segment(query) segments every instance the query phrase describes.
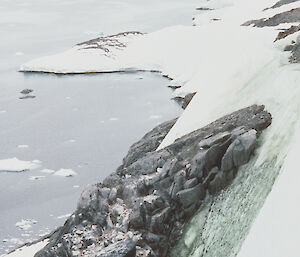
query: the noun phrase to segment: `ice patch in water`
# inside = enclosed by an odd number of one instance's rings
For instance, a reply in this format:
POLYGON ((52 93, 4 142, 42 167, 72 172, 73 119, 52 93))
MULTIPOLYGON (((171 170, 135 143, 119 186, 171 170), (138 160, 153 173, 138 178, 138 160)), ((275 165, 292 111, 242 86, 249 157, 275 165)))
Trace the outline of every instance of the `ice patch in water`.
POLYGON ((18 222, 15 224, 16 226, 17 227, 24 230, 27 230, 32 227, 32 225, 36 224, 37 222, 36 220, 32 219, 22 219, 22 220, 18 222))
POLYGON ((148 118, 151 119, 159 119, 163 117, 160 115, 152 115, 148 118))
POLYGON ((6 113, 8 111, 4 110, 0 110, 0 115, 2 113, 6 113))
POLYGON ((71 139, 67 141, 70 143, 75 143, 77 141, 75 139, 71 139))
POLYGON ((17 56, 21 56, 25 54, 22 52, 16 52, 15 55, 17 56))
POLYGON ((71 169, 61 169, 57 171, 53 174, 57 176, 70 177, 75 176, 77 173, 71 169))
POLYGON ((31 176, 30 175, 29 180, 44 180, 45 178, 45 176, 31 176))
POLYGON ((19 145, 16 147, 21 148, 28 148, 30 146, 23 144, 25 145, 19 145))
POLYGON ((111 119, 110 117, 110 121, 116 121, 120 119, 116 117, 112 117, 111 119))
POLYGON ((55 173, 55 170, 49 169, 44 169, 39 172, 41 172, 49 174, 51 174, 55 173))
POLYGON ((0 160, 0 172, 18 172, 27 171, 32 169, 36 169, 40 164, 41 162, 37 160, 29 161, 23 161, 18 159, 14 157, 15 158, 12 158, 0 160))

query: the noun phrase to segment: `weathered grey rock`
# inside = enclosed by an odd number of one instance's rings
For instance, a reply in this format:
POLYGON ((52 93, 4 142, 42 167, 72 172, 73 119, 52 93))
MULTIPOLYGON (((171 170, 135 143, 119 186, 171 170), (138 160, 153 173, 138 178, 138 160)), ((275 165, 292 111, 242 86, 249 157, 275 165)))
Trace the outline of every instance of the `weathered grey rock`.
MULTIPOLYGON (((290 63, 300 63, 300 42, 295 42, 297 43, 289 45, 283 50, 287 51, 291 51, 291 56, 289 58, 290 63)), ((300 25, 299 28, 300 30, 300 25)))
POLYGON ((228 171, 240 166, 248 162, 251 154, 252 154, 256 140, 256 132, 255 130, 251 130, 237 137, 228 148, 222 159, 221 166, 221 170, 226 171, 228 171))
POLYGON ((108 199, 110 202, 111 203, 112 203, 116 200, 117 196, 117 189, 116 188, 112 188, 109 195, 108 199))
POLYGON ((202 184, 198 184, 197 186, 179 191, 176 196, 183 207, 187 207, 194 203, 200 201, 198 200, 203 200, 205 196, 205 192, 202 184))
POLYGON ((166 220, 168 219, 171 211, 171 208, 169 207, 164 208, 161 212, 154 215, 151 219, 151 231, 158 234, 163 234, 166 232, 167 226, 166 220))
POLYGON ((210 194, 214 194, 218 192, 222 189, 226 187, 227 183, 227 180, 225 172, 221 171, 222 172, 218 172, 212 181, 209 183, 208 190, 210 194))
POLYGON ((226 141, 231 135, 231 133, 227 131, 224 132, 216 134, 218 135, 211 136, 206 139, 202 140, 199 144, 199 147, 202 148, 208 148, 215 144, 217 144, 226 141))
POLYGON ((191 179, 186 181, 183 186, 185 190, 186 189, 191 188, 197 185, 198 184, 198 180, 197 178, 193 178, 191 179))
POLYGON ((72 256, 72 252, 76 250, 82 253, 82 256, 130 256, 136 251, 139 256, 152 256, 165 257, 180 237, 186 221, 193 216, 201 205, 206 193, 216 194, 233 180, 239 167, 248 161, 256 145, 256 139, 262 130, 269 126, 271 122, 271 115, 264 110, 264 106, 253 105, 223 117, 210 124, 179 139, 169 146, 159 151, 155 151, 159 143, 155 142, 154 138, 160 141, 167 132, 166 127, 171 128, 171 122, 154 129, 133 146, 117 171, 100 183, 89 187, 83 192, 78 202, 78 208, 62 227, 50 237, 49 244, 35 256, 41 257, 72 256), (126 238, 132 238, 137 241, 138 247, 129 247, 126 238), (146 146, 149 140, 151 146, 146 146))
POLYGON ((297 32, 300 30, 300 25, 295 26, 293 25, 288 29, 286 29, 278 33, 278 34, 274 42, 275 42, 282 39, 287 37, 288 36, 297 32))
POLYGON ((300 20, 300 8, 295 8, 295 9, 277 14, 267 19, 266 19, 253 20, 245 22, 242 26, 246 26, 253 25, 256 27, 276 26, 283 23, 290 23, 299 22, 300 20))
POLYGON ((97 209, 98 201, 98 193, 99 195, 98 187, 95 185, 91 185, 86 188, 85 188, 83 192, 82 192, 77 204, 77 209, 82 210, 80 209, 84 209, 91 208, 95 210, 97 209))
POLYGON ((108 199, 109 195, 110 195, 111 189, 106 187, 104 187, 99 190, 100 194, 103 198, 108 199))
POLYGON ((136 243, 130 239, 128 239, 123 241, 112 244, 106 247, 98 253, 97 253, 96 257, 135 257, 136 255, 136 243))
POLYGON ((284 5, 289 4, 300 0, 280 0, 272 6, 268 8, 264 9, 264 11, 270 9, 274 9, 284 5))

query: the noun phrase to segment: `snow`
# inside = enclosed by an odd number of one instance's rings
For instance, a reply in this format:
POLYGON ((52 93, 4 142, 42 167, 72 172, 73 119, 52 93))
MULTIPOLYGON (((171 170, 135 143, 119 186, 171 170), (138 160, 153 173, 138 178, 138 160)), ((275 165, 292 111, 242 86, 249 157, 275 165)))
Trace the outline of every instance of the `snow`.
POLYGON ((0 257, 33 257, 35 253, 36 253, 40 250, 47 245, 49 240, 47 239, 45 240, 44 240, 35 244, 28 246, 24 246, 8 254, 3 255, 0 257))
POLYGON ((15 157, 13 158, 0 160, 0 173, 1 171, 12 172, 18 172, 27 171, 33 169, 37 169, 35 168, 39 167, 40 162, 37 160, 31 161, 27 161, 19 160, 19 159, 15 157))
POLYGON ((300 177, 298 165, 300 136, 299 133, 288 155, 283 170, 273 188, 253 225, 247 238, 242 247, 238 257, 269 256, 275 257, 290 256, 296 256, 299 251, 299 245, 300 225, 298 221, 300 216, 299 201, 300 203, 299 184, 300 177))
POLYGON ((54 173, 53 174, 57 176, 68 177, 72 177, 76 175, 77 173, 71 169, 61 169, 59 170, 54 173))
POLYGON ((203 126, 226 114, 252 104, 265 104, 267 110, 272 113, 273 123, 264 136, 264 142, 254 168, 268 162, 276 156, 278 161, 274 164, 274 169, 279 169, 284 162, 284 168, 259 215, 239 256, 243 257, 258 256, 294 256, 298 254, 296 241, 299 237, 299 227, 298 223, 299 213, 298 203, 300 194, 296 184, 299 180, 296 167, 297 147, 289 153, 289 158, 285 161, 291 142, 299 146, 299 140, 295 141, 294 136, 299 134, 300 100, 300 64, 288 64, 288 52, 283 52, 284 47, 299 36, 299 32, 273 43, 278 33, 278 28, 287 28, 290 24, 282 24, 276 27, 255 28, 239 26, 249 20, 271 17, 276 14, 299 6, 299 1, 273 9, 263 10, 278 1, 272 0, 215 0, 199 2, 199 7, 208 7, 216 10, 201 12, 194 17, 194 26, 179 26, 169 27, 156 32, 122 39, 127 44, 123 49, 110 48, 109 54, 104 54, 101 49, 86 49, 81 46, 76 46, 69 50, 55 55, 43 57, 21 65, 21 71, 38 71, 60 73, 76 73, 130 71, 142 70, 149 71, 158 71, 173 78, 171 84, 183 86, 175 90, 174 95, 183 96, 187 93, 198 92, 157 149, 168 146, 178 138, 203 126))

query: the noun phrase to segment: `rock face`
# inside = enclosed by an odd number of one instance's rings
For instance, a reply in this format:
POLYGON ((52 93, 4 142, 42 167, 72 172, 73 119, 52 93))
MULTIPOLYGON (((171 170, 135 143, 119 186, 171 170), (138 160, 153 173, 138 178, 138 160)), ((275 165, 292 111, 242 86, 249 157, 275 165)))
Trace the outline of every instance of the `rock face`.
POLYGON ((289 51, 291 52, 291 56, 289 58, 290 63, 300 63, 300 39, 298 36, 297 41, 298 42, 292 42, 290 45, 286 46, 285 51, 289 51))
POLYGON ((263 19, 247 21, 247 22, 242 25, 245 26, 253 25, 256 27, 276 26, 283 23, 289 23, 300 22, 300 8, 296 8, 289 11, 279 13, 267 19, 263 18, 263 19))
POLYGON ((280 0, 272 6, 268 8, 264 9, 266 10, 270 9, 274 9, 282 6, 288 4, 298 1, 300 0, 280 0))
POLYGON ((157 256, 161 257, 166 256, 181 236, 182 230, 187 220, 191 218, 208 195, 217 193, 233 180, 240 165, 247 163, 255 149, 260 132, 271 124, 271 115, 264 110, 264 106, 254 105, 226 116, 212 123, 177 140, 171 145, 159 151, 155 151, 161 140, 171 128, 175 121, 170 121, 159 126, 147 134, 138 142, 131 147, 121 166, 101 183, 87 187, 79 199, 77 209, 64 225, 51 235, 49 244, 34 257, 74 256, 105 257, 157 256))

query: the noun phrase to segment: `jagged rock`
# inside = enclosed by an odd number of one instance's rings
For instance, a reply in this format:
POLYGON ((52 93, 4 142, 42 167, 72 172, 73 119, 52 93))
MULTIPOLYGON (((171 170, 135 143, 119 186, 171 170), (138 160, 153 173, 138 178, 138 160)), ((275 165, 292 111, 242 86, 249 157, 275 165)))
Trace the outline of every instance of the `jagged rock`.
POLYGON ((228 148, 222 159, 221 168, 224 171, 228 171, 234 169, 234 167, 238 167, 248 162, 251 154, 254 149, 254 147, 256 140, 256 131, 254 130, 250 130, 250 131, 243 134, 237 137, 228 148))
POLYGON ((270 9, 274 9, 287 4, 297 1, 300 1, 298 0, 280 0, 272 6, 268 8, 264 9, 264 11, 270 9))
POLYGON ((179 201, 183 207, 187 207, 196 202, 200 200, 203 200, 205 196, 205 193, 204 188, 202 184, 198 184, 197 186, 179 191, 176 195, 179 201))
POLYGON ((191 179, 186 181, 183 186, 185 190, 186 189, 191 188, 197 185, 198 184, 198 180, 197 178, 193 178, 191 179))
POLYGON ((264 19, 254 20, 248 21, 243 24, 242 25, 242 26, 246 26, 253 25, 257 27, 274 26, 278 26, 279 24, 286 23, 290 23, 299 22, 300 20, 300 8, 296 8, 285 12, 279 13, 267 19, 263 18, 264 19))
POLYGON ((208 190, 210 194, 214 194, 222 189, 226 187, 227 183, 226 174, 222 171, 217 173, 216 174, 213 180, 209 183, 208 190))
POLYGON ((136 255, 136 243, 130 239, 129 239, 116 243, 112 244, 106 247, 98 253, 97 252, 96 257, 135 257, 136 255))
POLYGON ((79 199, 77 209, 62 228, 58 229, 50 238, 50 243, 35 256, 42 257, 71 256, 74 249, 80 252, 81 256, 135 256, 135 250, 139 256, 154 256, 165 257, 180 237, 185 223, 199 209, 207 193, 216 194, 233 180, 239 166, 248 162, 256 146, 256 141, 261 131, 271 125, 271 115, 264 110, 264 106, 253 105, 225 116, 208 125, 177 140, 172 144, 161 150, 156 151, 157 146, 173 125, 175 121, 165 123, 152 130, 130 149, 121 166, 111 175, 101 183, 86 188, 79 199), (126 238, 132 238, 129 244, 126 238))

